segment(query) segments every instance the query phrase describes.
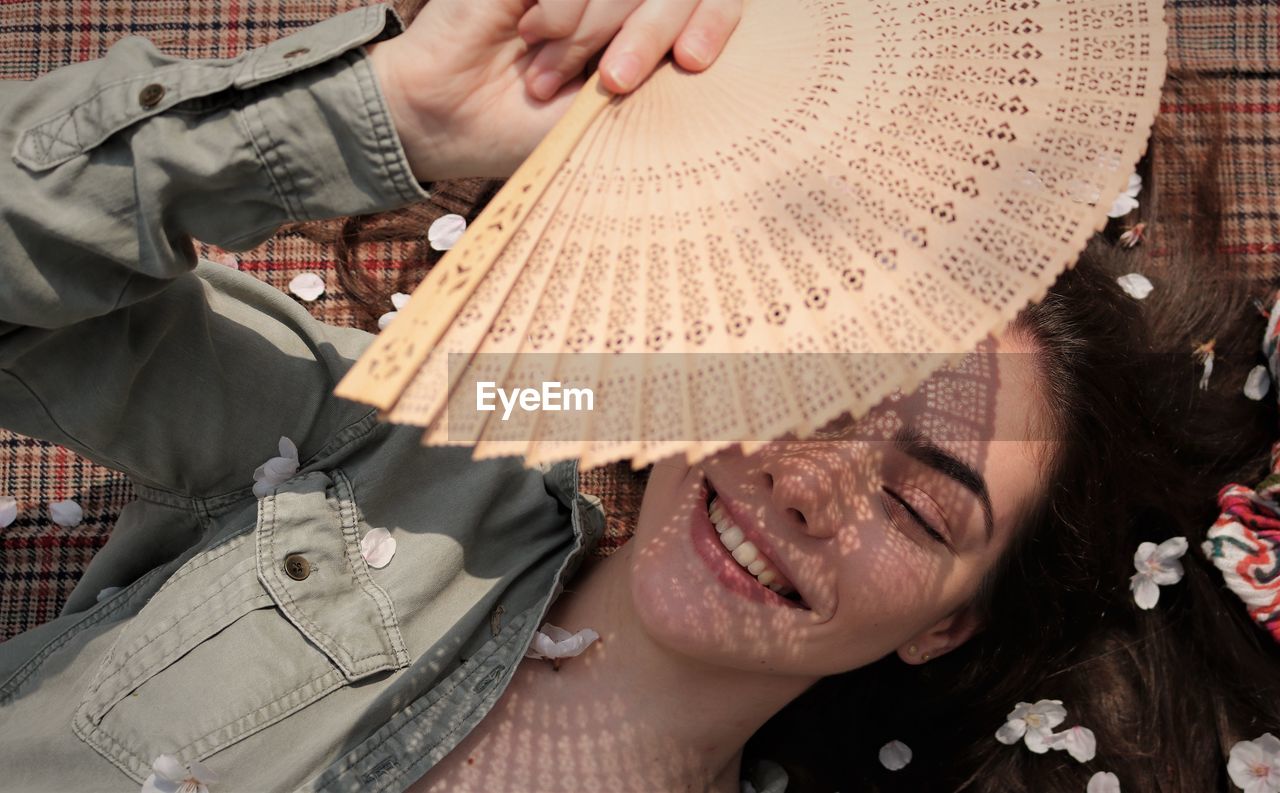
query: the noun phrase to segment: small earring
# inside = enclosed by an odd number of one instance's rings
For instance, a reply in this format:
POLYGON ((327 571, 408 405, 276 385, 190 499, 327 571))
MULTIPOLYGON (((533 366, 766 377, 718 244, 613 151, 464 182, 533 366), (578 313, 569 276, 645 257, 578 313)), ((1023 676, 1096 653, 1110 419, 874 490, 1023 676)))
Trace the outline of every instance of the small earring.
POLYGON ((907 651, 909 655, 914 656, 918 653, 918 647, 913 644, 908 647, 907 651))
POLYGON ((931 656, 929 653, 925 653, 922 657, 922 662, 926 662, 930 660, 931 656))

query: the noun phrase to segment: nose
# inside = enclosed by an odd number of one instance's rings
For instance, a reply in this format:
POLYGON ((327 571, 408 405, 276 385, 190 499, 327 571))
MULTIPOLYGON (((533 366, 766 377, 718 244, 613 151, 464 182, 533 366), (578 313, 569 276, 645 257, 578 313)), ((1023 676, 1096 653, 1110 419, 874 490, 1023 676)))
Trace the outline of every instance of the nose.
POLYGON ((762 467, 765 484, 771 504, 790 521, 793 528, 815 538, 829 538, 835 534, 838 518, 833 479, 830 472, 803 454, 783 454, 767 458, 762 467))

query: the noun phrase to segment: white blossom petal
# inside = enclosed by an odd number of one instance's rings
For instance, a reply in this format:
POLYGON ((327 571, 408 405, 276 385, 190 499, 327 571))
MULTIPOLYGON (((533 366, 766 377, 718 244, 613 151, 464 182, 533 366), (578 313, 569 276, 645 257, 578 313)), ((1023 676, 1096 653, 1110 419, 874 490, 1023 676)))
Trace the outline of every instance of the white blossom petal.
POLYGON ((1154 554, 1156 558, 1162 561, 1169 561, 1180 559, 1187 552, 1189 545, 1188 540, 1182 536, 1177 536, 1161 542, 1156 548, 1154 554))
POLYGON ((49 512, 54 523, 67 528, 78 526, 82 522, 84 513, 80 505, 75 500, 65 500, 48 504, 49 512))
POLYGON ((1280 742, 1270 732, 1252 741, 1242 741, 1235 744, 1230 751, 1228 765, 1228 773, 1233 783, 1248 793, 1274 793, 1280 789, 1280 742))
POLYGON ((1117 218, 1125 216, 1131 211, 1139 206, 1139 202, 1133 197, 1123 194, 1116 198, 1108 212, 1108 217, 1113 218, 1117 218))
POLYGON ((593 629, 586 629, 572 634, 561 628, 548 623, 543 625, 541 630, 536 632, 525 657, 537 659, 557 659, 577 656, 587 649, 589 645, 600 637, 593 629))
POLYGON ((1086 793, 1121 793, 1119 781, 1115 773, 1099 771, 1092 776, 1087 784, 1086 793))
POLYGON ((1125 190, 1117 197, 1107 215, 1114 218, 1123 216, 1139 205, 1137 199, 1142 187, 1142 180, 1139 174, 1135 173, 1130 176, 1125 190))
POLYGON ((12 497, 0 497, 0 528, 5 528, 12 524, 16 519, 18 512, 16 499, 12 497))
POLYGON ((1117 278, 1117 282, 1125 293, 1137 300, 1143 300, 1152 292, 1153 286, 1149 279, 1138 273, 1131 273, 1117 278))
POLYGON ((215 773, 209 768, 198 761, 193 761, 189 762, 190 777, 203 784, 214 784, 220 780, 215 773))
POLYGON ((466 219, 456 214, 446 214, 433 222, 428 231, 428 239, 433 250, 440 251, 446 251, 451 249, 462 235, 466 228, 466 219))
POLYGON ((1184 570, 1181 562, 1176 560, 1166 563, 1160 566, 1149 574, 1152 581, 1156 584, 1162 586, 1166 586, 1178 583, 1182 580, 1184 574, 1184 570))
POLYGON ((1159 586, 1152 580, 1150 575, 1145 573, 1138 573, 1131 577, 1131 590, 1134 595, 1135 603, 1144 610, 1150 610, 1157 605, 1159 597, 1159 586))
POLYGON ((997 730, 996 735, 997 740, 1003 744, 1012 745, 1016 743, 1023 738, 1026 732, 1026 723, 1020 719, 1016 719, 1007 722, 997 730))
POLYGON ((385 330, 398 315, 398 311, 391 311, 380 316, 377 323, 379 330, 385 330))
POLYGON ((1049 740, 1051 733, 1048 728, 1032 729, 1029 728, 1025 737, 1025 743, 1028 749, 1034 753, 1041 754, 1045 753, 1050 749, 1049 740))
POLYGON ((185 770, 177 759, 170 755, 160 755, 153 763, 153 773, 145 779, 141 788, 141 793, 178 793, 182 785, 182 781, 185 770))
POLYGON ((1031 711, 1034 706, 1030 703, 1023 702, 1019 702, 1010 713, 1006 717, 1008 721, 1023 720, 1031 711))
POLYGON ((1096 756, 1096 738, 1092 730, 1081 726, 1075 726, 1060 733, 1055 734, 1046 739, 1049 747, 1056 750, 1064 750, 1080 763, 1090 762, 1096 756))
POLYGON ((273 489, 291 478, 295 475, 299 466, 298 452, 295 445, 289 438, 282 436, 277 444, 281 456, 271 458, 255 470, 253 476, 255 483, 253 491, 257 498, 263 498, 270 494, 273 489))
POLYGON ((887 770, 896 771, 906 767, 912 761, 912 751, 905 743, 894 739, 880 748, 878 756, 880 762, 887 770))
POLYGON ((369 567, 378 569, 385 568, 395 554, 397 543, 386 528, 374 528, 365 534, 360 543, 362 555, 369 567))
POLYGON ((412 297, 409 294, 397 292, 391 296, 391 301, 396 311, 403 310, 412 297))
POLYGON ((153 772, 165 780, 173 782, 181 782, 187 776, 187 769, 175 756, 161 753, 153 762, 153 772))
POLYGON ((1246 396, 1256 402, 1264 398, 1270 389, 1270 377, 1265 365, 1256 365, 1247 376, 1243 391, 1246 396))
POLYGON ((117 586, 111 586, 100 590, 96 597, 96 602, 103 602, 122 590, 122 588, 117 586))
POLYGON ((153 763, 153 773, 147 777, 142 786, 141 793, 209 793, 208 785, 218 781, 216 775, 206 766, 196 761, 185 767, 174 755, 161 754, 153 763))
POLYGON ((312 302, 325 293, 325 284, 323 278, 316 273, 306 272, 298 275, 291 280, 288 286, 289 291, 303 301, 312 302))

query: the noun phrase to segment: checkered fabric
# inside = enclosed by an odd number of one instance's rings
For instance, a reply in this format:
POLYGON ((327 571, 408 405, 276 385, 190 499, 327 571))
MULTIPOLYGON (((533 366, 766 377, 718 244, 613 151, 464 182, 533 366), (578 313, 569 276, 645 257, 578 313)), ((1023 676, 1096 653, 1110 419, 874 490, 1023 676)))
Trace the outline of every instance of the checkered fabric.
MULTIPOLYGON (((1173 0, 1166 5, 1171 29, 1171 67, 1190 69, 1206 77, 1225 103, 1228 116, 1228 150, 1225 177, 1235 192, 1227 197, 1225 264, 1254 278, 1273 277, 1280 244, 1280 183, 1270 182, 1278 149, 1272 136, 1280 110, 1280 7, 1271 0, 1173 0)), ((100 57, 115 40, 133 34, 149 37, 163 50, 190 58, 226 58, 362 4, 361 0, 13 0, 0 0, 0 79, 29 79, 63 64, 100 57)), ((0 532, 0 640, 55 617, 91 556, 105 541, 123 505, 133 496, 124 477, 89 463, 60 448, 0 431, 0 494, 17 497, 21 514, 16 522, 0 532), (46 504, 72 497, 85 509, 84 523, 70 530, 51 523, 46 504)), ((308 307, 324 321, 373 329, 375 318, 360 310, 339 285, 332 269, 333 249, 289 229, 257 249, 232 256, 206 248, 204 255, 235 264, 283 290, 294 275, 308 270, 326 275, 326 295, 308 307)), ((584 489, 602 496, 610 518, 601 553, 609 553, 624 542, 638 512, 644 477, 615 466, 584 474, 584 489)), ((419 241, 364 244, 358 252, 366 274, 374 284, 393 285, 407 274, 412 287, 432 260, 419 241)), ((425 222, 447 211, 473 216, 487 192, 487 184, 475 181, 439 185, 425 222)), ((1169 92, 1162 106, 1164 121, 1186 129, 1185 139, 1193 155, 1204 142, 1195 119, 1208 109, 1194 99, 1169 92)), ((1186 181, 1185 164, 1161 163, 1166 169, 1155 176, 1167 185, 1186 181)))

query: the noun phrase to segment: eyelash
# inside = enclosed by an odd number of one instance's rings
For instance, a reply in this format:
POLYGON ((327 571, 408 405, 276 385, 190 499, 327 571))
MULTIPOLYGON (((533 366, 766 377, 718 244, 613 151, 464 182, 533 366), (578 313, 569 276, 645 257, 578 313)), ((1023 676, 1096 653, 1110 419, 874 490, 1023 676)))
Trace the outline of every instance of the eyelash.
POLYGON ((882 491, 894 500, 900 509, 904 510, 913 521, 919 526, 935 541, 949 548, 949 544, 944 536, 930 524, 920 516, 918 512, 904 499, 895 492, 886 486, 882 486, 882 491))

